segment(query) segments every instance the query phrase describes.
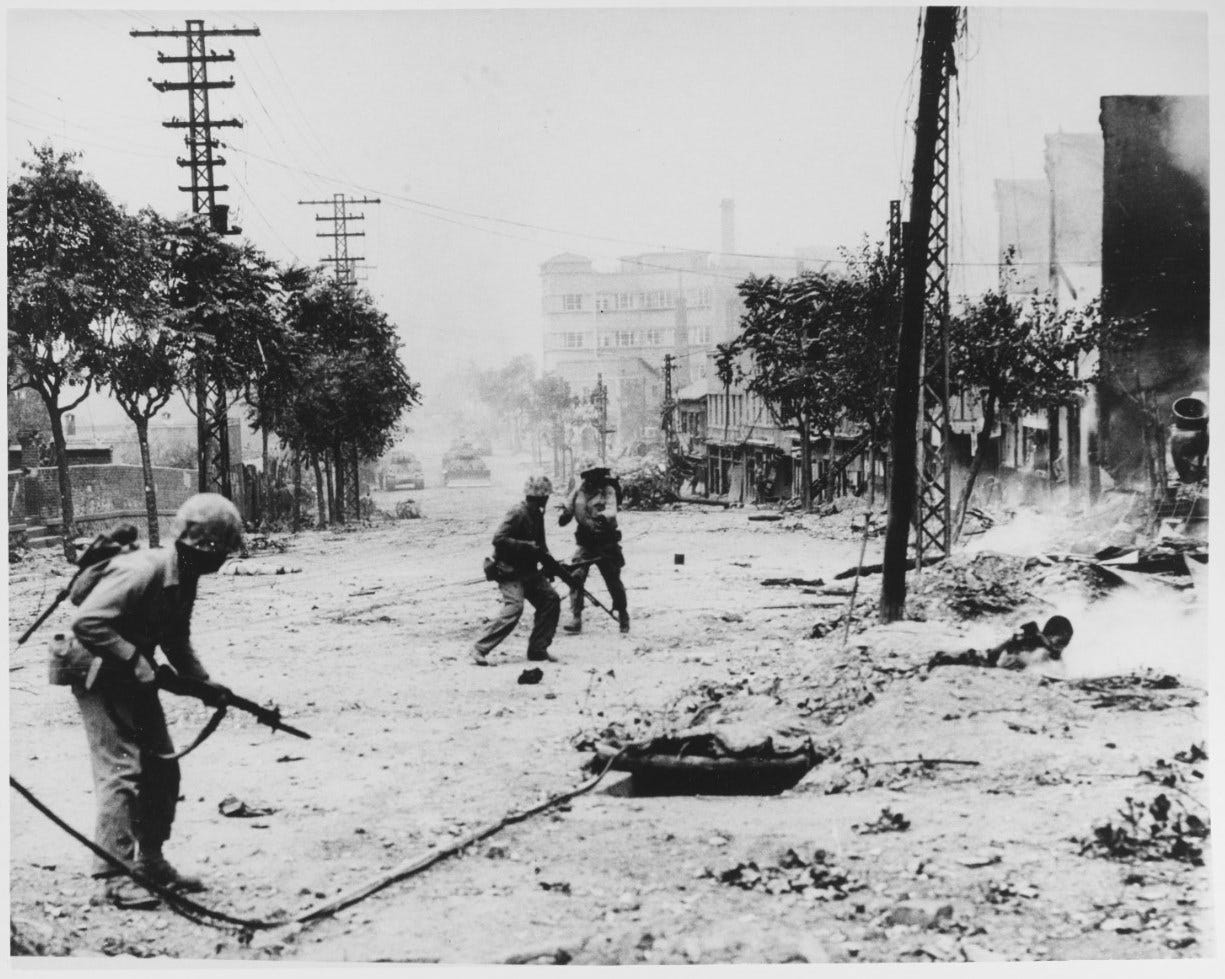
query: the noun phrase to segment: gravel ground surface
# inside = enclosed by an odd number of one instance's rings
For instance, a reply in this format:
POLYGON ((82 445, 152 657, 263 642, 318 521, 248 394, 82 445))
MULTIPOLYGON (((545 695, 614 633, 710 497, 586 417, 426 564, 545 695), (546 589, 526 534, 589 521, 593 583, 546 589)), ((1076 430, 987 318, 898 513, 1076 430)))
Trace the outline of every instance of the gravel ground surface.
MULTIPOLYGON (((860 548, 848 519, 748 520, 751 511, 692 507, 623 515, 632 632, 589 610, 582 636, 559 635, 537 686, 517 683, 524 661, 527 621, 492 657, 492 669, 472 665, 467 651, 497 597, 479 579, 490 536, 503 511, 517 498, 527 459, 497 456, 493 486, 412 493, 424 518, 281 537, 202 584, 196 612, 196 645, 214 677, 256 700, 281 704, 286 719, 313 734, 304 742, 229 715, 213 739, 185 761, 182 800, 169 855, 208 878, 203 902, 233 914, 260 917, 302 911, 580 783, 584 755, 575 740, 650 715, 702 685, 773 697, 805 718, 828 757, 793 789, 772 797, 635 797, 625 775, 611 774, 592 793, 507 829, 411 880, 396 883, 339 915, 307 927, 253 936, 202 927, 167 912, 90 908, 86 851, 10 793, 10 894, 13 922, 25 941, 52 955, 479 963, 907 962, 1199 957, 1214 954, 1208 872, 1185 847, 1212 853, 1184 814, 1206 817, 1205 761, 1207 691, 1194 665, 1207 657, 1190 592, 1166 589, 1183 633, 1165 638, 1196 654, 1184 657, 1172 686, 1140 664, 1072 669, 1079 641, 1068 650, 1071 672, 1120 673, 1122 679, 1094 683, 1057 671, 924 670, 934 650, 998 641, 1025 619, 1110 600, 1043 567, 1005 600, 1017 604, 965 618, 965 579, 958 578, 957 610, 925 600, 928 621, 870 628, 857 622, 844 649, 841 630, 813 629, 841 614, 846 598, 760 582, 786 576, 827 581, 854 562, 860 548), (1128 797, 1147 805, 1163 793, 1173 808, 1155 831, 1152 815, 1120 820, 1128 797), (218 805, 229 796, 272 812, 255 818, 225 818, 218 805), (1150 834, 1140 850, 1122 856, 1130 834, 1150 834), (925 764, 912 760, 939 758, 978 764, 925 764)), ((45 551, 10 567, 10 771, 73 826, 88 831, 94 818, 84 735, 70 693, 46 684, 42 641, 69 622, 59 612, 32 642, 13 647, 17 634, 67 578, 61 563, 45 551)), ((198 705, 163 695, 177 742, 185 743, 208 714, 198 705)), ((573 538, 550 526, 553 551, 567 555, 573 538)), ((879 576, 864 580, 861 595, 871 607, 879 576)), ((386 512, 408 494, 374 494, 386 512)), ((880 540, 869 543, 869 561, 879 561, 880 540)))

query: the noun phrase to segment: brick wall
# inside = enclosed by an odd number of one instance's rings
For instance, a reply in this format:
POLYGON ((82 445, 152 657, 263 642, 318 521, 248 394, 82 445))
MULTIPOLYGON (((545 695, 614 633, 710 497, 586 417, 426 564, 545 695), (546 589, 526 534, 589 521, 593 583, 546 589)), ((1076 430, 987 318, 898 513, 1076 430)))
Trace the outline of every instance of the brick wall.
MULTIPOLYGON (((137 516, 145 513, 144 481, 141 467, 124 465, 69 466, 76 520, 88 522, 90 518, 101 519, 122 514, 137 516)), ((13 493, 13 479, 10 475, 10 521, 19 520, 56 524, 60 518, 58 472, 53 466, 32 470, 20 492, 13 493)), ((173 513, 196 490, 195 470, 154 467, 153 475, 159 513, 173 513)))

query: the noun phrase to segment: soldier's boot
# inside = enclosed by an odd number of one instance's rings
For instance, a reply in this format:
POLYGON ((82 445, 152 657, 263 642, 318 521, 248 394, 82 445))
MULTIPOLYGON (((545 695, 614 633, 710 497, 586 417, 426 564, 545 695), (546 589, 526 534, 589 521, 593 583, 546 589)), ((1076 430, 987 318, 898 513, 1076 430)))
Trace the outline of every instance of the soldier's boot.
POLYGON ((182 873, 175 868, 160 854, 139 857, 134 868, 153 882, 163 887, 183 893, 197 893, 205 890, 206 886, 200 878, 182 873))
POLYGON ((562 625, 562 631, 571 634, 577 634, 582 632, 582 622, 580 617, 575 616, 569 621, 562 625))
POLYGON ((119 874, 98 879, 96 892, 90 897, 90 904, 94 906, 110 905, 125 910, 149 910, 157 908, 160 903, 159 897, 125 876, 119 874))
POLYGON ((621 633, 628 633, 630 630, 630 619, 627 610, 621 608, 618 612, 619 629, 621 633))

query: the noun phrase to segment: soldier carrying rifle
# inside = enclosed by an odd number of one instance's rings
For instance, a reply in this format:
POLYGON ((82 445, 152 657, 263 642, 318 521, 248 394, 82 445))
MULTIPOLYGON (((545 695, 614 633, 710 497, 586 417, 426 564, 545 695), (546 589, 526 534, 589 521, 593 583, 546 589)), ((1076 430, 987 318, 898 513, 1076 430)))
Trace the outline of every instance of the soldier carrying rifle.
POLYGON ((474 644, 470 655, 477 666, 489 666, 487 655, 514 630, 523 612, 525 600, 531 603, 535 611, 533 626, 528 644, 527 659, 535 661, 555 661, 548 651, 559 620, 560 598, 546 579, 556 573, 545 539, 544 511, 553 488, 550 480, 544 476, 532 476, 525 482, 523 500, 508 512, 493 537, 494 556, 485 560, 485 571, 487 579, 498 583, 502 598, 502 607, 483 635, 474 644))
POLYGON ((581 633, 586 580, 590 566, 595 563, 604 580, 622 633, 628 633, 630 626, 625 588, 621 580, 621 570, 625 562, 620 544, 621 532, 617 525, 617 512, 621 497, 620 485, 608 467, 594 460, 586 460, 578 467, 581 481, 560 508, 559 525, 566 526, 572 519, 576 521, 575 537, 577 546, 571 564, 574 569, 569 578, 571 619, 561 628, 568 633, 581 633))
MULTIPOLYGON (((97 808, 95 838, 97 845, 157 885, 183 892, 202 891, 204 883, 177 870, 163 856, 163 846, 171 834, 180 784, 180 770, 158 695, 154 651, 159 646, 180 676, 212 691, 214 699, 224 702, 229 689, 211 682, 191 643, 190 624, 200 576, 217 571, 230 553, 241 547, 241 522, 236 506, 219 494, 203 493, 187 499, 175 517, 172 549, 131 550, 89 567, 75 580, 69 597, 79 608, 72 625, 73 636, 54 651, 59 668, 52 681, 70 684, 79 706, 90 749, 97 808)), ((155 906, 158 900, 99 857, 92 873, 101 885, 93 901, 131 909, 155 906)))

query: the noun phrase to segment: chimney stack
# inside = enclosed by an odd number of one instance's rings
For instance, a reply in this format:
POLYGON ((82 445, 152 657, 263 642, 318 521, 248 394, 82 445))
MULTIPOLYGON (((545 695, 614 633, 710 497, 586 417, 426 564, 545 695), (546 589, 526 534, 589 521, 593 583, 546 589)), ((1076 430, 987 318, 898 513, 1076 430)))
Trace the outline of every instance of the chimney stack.
POLYGON ((721 253, 726 256, 735 253, 734 199, 724 198, 721 202, 721 253))

